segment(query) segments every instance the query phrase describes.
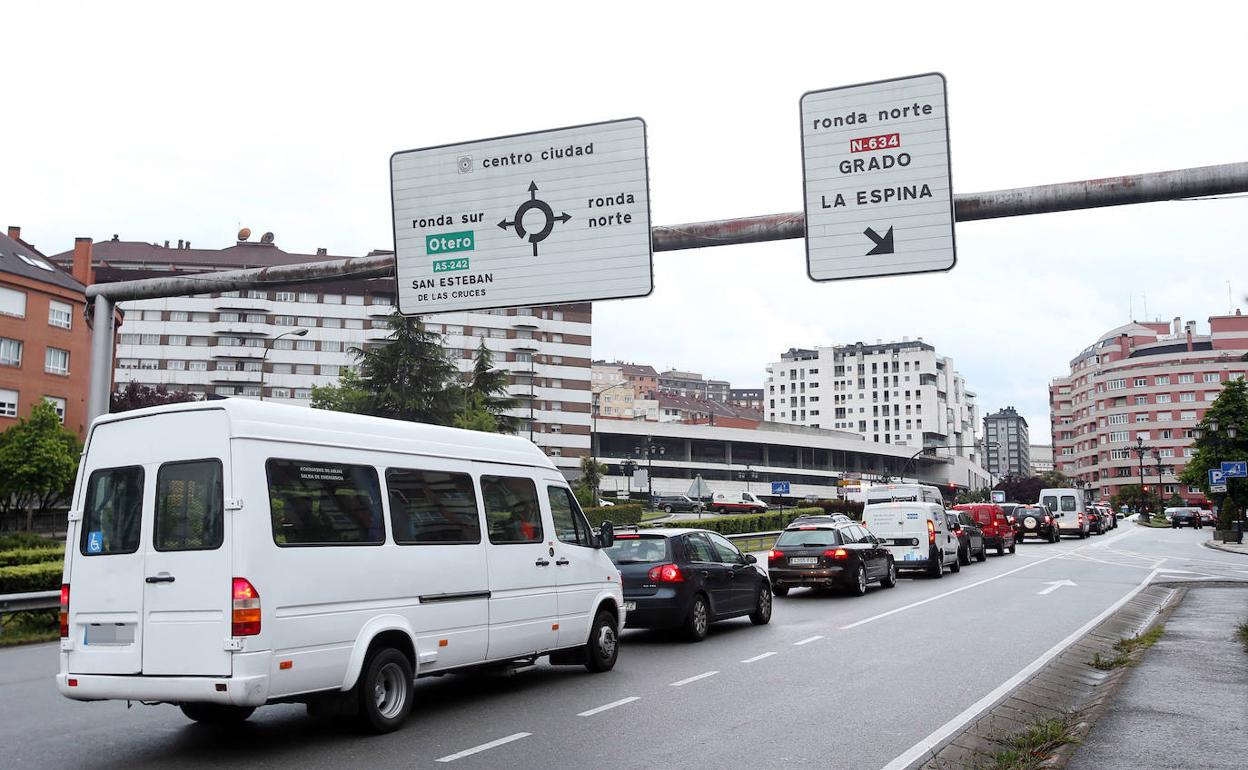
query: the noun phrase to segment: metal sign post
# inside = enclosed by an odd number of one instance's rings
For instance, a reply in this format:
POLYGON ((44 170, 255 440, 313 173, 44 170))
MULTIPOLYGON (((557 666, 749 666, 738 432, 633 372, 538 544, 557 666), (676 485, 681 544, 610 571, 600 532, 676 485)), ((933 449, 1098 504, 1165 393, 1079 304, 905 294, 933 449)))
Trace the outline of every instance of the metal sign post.
POLYGON ((395 153, 391 158, 392 203, 399 310, 407 315, 645 296, 652 291, 652 255, 645 123, 639 118, 622 120, 395 153))

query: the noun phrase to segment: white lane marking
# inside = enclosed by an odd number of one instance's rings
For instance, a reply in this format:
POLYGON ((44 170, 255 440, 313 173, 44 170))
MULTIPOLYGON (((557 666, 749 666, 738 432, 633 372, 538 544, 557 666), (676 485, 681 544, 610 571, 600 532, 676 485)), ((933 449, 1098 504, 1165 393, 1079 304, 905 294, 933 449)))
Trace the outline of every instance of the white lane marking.
POLYGON ((774 651, 770 651, 741 661, 739 662, 743 664, 749 664, 778 654, 774 651))
POLYGON ((799 641, 793 643, 794 646, 800 646, 814 642, 823 638, 823 635, 815 635, 799 641))
POLYGON ((678 687, 703 679, 713 676, 719 673, 718 671, 709 671, 684 679, 670 683, 669 686, 678 687))
POLYGON ((471 748, 439 758, 435 761, 442 763, 447 763, 491 749, 530 736, 530 732, 520 732, 471 748))
POLYGON ((1047 663, 1131 600, 1150 583, 1157 574, 1156 569, 1119 600, 1058 643, 1013 676, 949 721, 924 738, 887 764, 882 770, 903 770, 927 755, 950 736, 978 717, 986 710, 1002 700, 1016 687, 1034 674, 1047 663))
POLYGON ((1078 585, 1074 582, 1069 580, 1064 579, 1057 581, 1050 581, 1045 584, 1049 587, 1037 592, 1038 595, 1047 595, 1065 586, 1075 587, 1078 585))
POLYGON ((577 716, 582 717, 589 717, 608 710, 639 700, 640 696, 631 696, 585 711, 579 713, 577 716))
MULTIPOLYGON (((848 630, 930 603, 1002 578, 1078 552, 1091 546, 1083 545, 1072 550, 1046 557, 999 574, 946 592, 893 609, 841 627, 840 630, 848 630)), ((1115 536, 1114 540, 1118 540, 1134 535, 1134 531, 1115 536)), ((1162 560, 1154 564, 1154 568, 1160 565, 1162 560)))

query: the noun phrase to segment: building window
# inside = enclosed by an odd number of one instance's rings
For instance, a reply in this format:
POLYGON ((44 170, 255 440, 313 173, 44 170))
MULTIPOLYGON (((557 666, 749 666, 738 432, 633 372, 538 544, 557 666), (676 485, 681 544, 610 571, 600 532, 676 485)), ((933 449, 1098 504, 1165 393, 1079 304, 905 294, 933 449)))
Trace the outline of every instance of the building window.
POLYGON ((263 324, 267 322, 267 316, 262 313, 247 313, 244 319, 249 323, 263 324))
POLYGON ((185 311, 171 311, 169 317, 169 321, 174 322, 185 322, 189 320, 189 314, 185 311))
POLYGON ((188 362, 187 370, 191 371, 207 371, 207 361, 193 360, 188 362))
POLYGON ((138 368, 146 370, 156 370, 160 368, 160 361, 155 359, 142 359, 138 368))
POLYGON ((295 292, 287 291, 277 291, 274 295, 274 300, 278 302, 293 302, 297 301, 297 295, 295 292))
POLYGON ((1166 385, 1170 384, 1170 376, 1156 376, 1154 381, 1155 385, 1166 385))
POLYGON ((1182 411, 1180 414, 1180 420, 1196 420, 1196 411, 1182 411))
POLYGON ((295 389, 293 392, 293 397, 296 399, 301 399, 305 400, 310 399, 312 394, 310 389, 295 389))
POLYGON ((324 328, 342 328, 342 320, 338 318, 323 318, 321 322, 324 328))
POLYGON ((345 295, 345 305, 361 306, 364 305, 364 295, 345 295))
POLYGON ((384 295, 375 295, 371 297, 373 305, 392 306, 393 302, 391 297, 384 295))
POLYGON ((317 327, 317 319, 314 317, 298 317, 298 325, 302 327, 317 327))
POLYGON ((184 335, 170 335, 168 338, 168 345, 186 346, 187 342, 187 337, 184 335))
POLYGON ((72 307, 68 304, 52 300, 49 303, 49 314, 48 321, 49 325, 61 328, 68 329, 72 328, 72 307))
POLYGON ((342 295, 336 294, 323 294, 321 300, 322 304, 333 305, 339 305, 343 303, 343 299, 342 295))
POLYGON ((316 341, 301 339, 296 344, 296 349, 303 351, 316 351, 316 341))
POLYGON ((1189 392, 1185 392, 1180 394, 1180 402, 1194 402, 1196 399, 1196 394, 1189 392))
POLYGON ((364 328, 362 319, 353 319, 349 318, 344 320, 344 327, 347 329, 362 329, 364 328))
POLYGON ((287 338, 284 339, 275 339, 272 344, 272 349, 277 350, 294 350, 294 340, 287 338))
POLYGON ((344 347, 344 343, 340 341, 322 341, 321 346, 322 344, 321 350, 324 352, 342 352, 344 347))
POLYGON ((1128 441, 1128 431, 1116 431, 1109 434, 1109 441, 1112 443, 1122 443, 1128 441))
POLYGON ((312 364, 298 364, 295 368, 295 373, 301 375, 316 375, 316 366, 312 364))
POLYGON ((1160 394, 1156 396, 1156 401, 1158 404, 1165 403, 1172 403, 1172 398, 1171 394, 1160 394))
POLYGON ((45 354, 45 372, 62 375, 69 375, 69 352, 58 348, 48 347, 45 354))
POLYGON ((295 325, 295 317, 290 315, 277 315, 273 317, 273 325, 282 326, 291 326, 295 325))
POLYGON ((299 301, 307 303, 316 303, 318 296, 315 292, 299 292, 299 301))
POLYGON ((244 386, 241 391, 241 396, 252 397, 259 397, 261 393, 259 386, 244 386))
POLYGON ((5 287, 0 287, 0 314, 21 318, 25 318, 26 304, 26 293, 5 287))
POLYGON ((1126 424, 1128 421, 1126 414, 1116 414, 1110 416, 1108 420, 1109 424, 1113 425, 1117 425, 1126 424))
POLYGON ((185 370, 187 362, 179 360, 170 360, 166 362, 166 369, 170 370, 179 371, 185 370))
POLYGON ((268 296, 267 291, 257 290, 248 290, 247 295, 248 299, 256 299, 267 300, 268 296))
POLYGON ((22 341, 5 338, 0 338, 0 365, 20 367, 22 362, 22 351, 23 345, 22 341))
POLYGON ((147 345, 159 345, 161 337, 157 334, 145 334, 140 336, 140 344, 147 345))
POLYGON ((1195 382, 1195 378, 1194 374, 1180 374, 1178 377, 1178 384, 1187 384, 1195 382))
POLYGON ((0 389, 0 416, 9 417, 16 417, 18 406, 18 392, 13 390, 4 389, 0 389))
POLYGON ((142 310, 140 316, 140 320, 151 321, 162 321, 162 311, 158 310, 142 310))
POLYGON ((291 391, 287 388, 272 388, 270 392, 270 398, 287 399, 291 398, 291 391))
POLYGON ((61 423, 63 425, 65 421, 66 403, 66 399, 58 397, 48 396, 44 396, 44 400, 53 406, 61 423))

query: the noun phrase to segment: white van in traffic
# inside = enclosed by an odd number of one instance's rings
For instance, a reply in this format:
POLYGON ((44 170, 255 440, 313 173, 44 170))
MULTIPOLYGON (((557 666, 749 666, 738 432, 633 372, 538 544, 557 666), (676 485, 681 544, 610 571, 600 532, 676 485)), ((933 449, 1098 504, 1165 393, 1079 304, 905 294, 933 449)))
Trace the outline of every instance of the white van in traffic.
POLYGON ((1082 490, 1067 488, 1051 488, 1040 491, 1039 501, 1057 520, 1060 535, 1071 535, 1081 538, 1088 538, 1090 531, 1090 522, 1087 516, 1082 490))
POLYGON ((941 577, 947 564, 953 572, 960 572, 961 566, 957 556, 960 546, 957 534, 949 528, 943 505, 929 502, 889 502, 865 505, 863 513, 863 523, 891 552, 898 570, 924 571, 933 577, 941 577))
POLYGON ((59 691, 69 698, 174 703, 195 721, 238 722, 266 702, 307 702, 310 711, 354 716, 377 733, 397 729, 413 703, 413 678, 477 665, 529 661, 549 653, 554 663, 583 664, 593 672, 612 669, 625 613, 619 573, 604 551, 613 534, 591 530, 562 475, 539 449, 521 438, 244 400, 229 399, 138 410, 99 418, 91 427, 70 511, 62 593, 59 691))
POLYGON ((935 503, 943 505, 944 500, 940 491, 935 487, 929 485, 915 484, 883 484, 869 487, 865 493, 866 505, 885 502, 924 502, 935 503))

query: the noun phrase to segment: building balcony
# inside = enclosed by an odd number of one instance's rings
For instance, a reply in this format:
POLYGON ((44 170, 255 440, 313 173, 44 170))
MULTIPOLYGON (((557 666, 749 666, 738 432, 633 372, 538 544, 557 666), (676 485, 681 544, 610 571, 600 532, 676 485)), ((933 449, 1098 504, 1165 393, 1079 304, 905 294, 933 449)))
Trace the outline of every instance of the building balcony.
POLYGON ((367 306, 366 314, 372 318, 388 318, 395 313, 395 307, 391 305, 372 304, 367 306))
POLYGON ((263 358, 265 354, 265 348, 259 347, 233 346, 219 346, 209 346, 207 349, 209 357, 216 358, 251 359, 257 360, 263 358))
POLYGON ((209 372, 211 382, 218 383, 229 383, 260 384, 262 373, 257 371, 238 371, 219 370, 209 372))
POLYGON ((238 335, 267 336, 273 328, 266 324, 243 322, 215 322, 210 325, 211 333, 215 335, 238 335))
POLYGON ((269 300, 248 298, 244 296, 242 297, 219 297, 214 299, 214 306, 219 310, 235 310, 271 312, 273 303, 269 300))

